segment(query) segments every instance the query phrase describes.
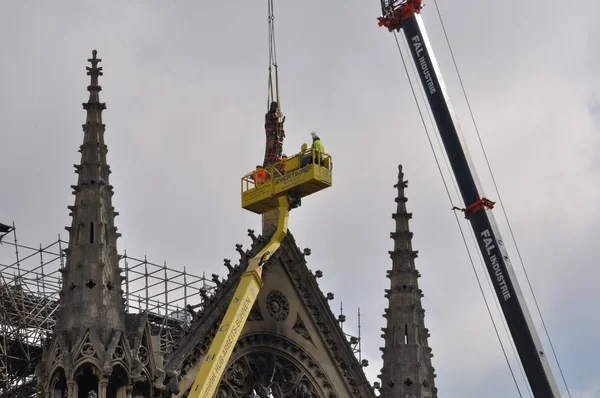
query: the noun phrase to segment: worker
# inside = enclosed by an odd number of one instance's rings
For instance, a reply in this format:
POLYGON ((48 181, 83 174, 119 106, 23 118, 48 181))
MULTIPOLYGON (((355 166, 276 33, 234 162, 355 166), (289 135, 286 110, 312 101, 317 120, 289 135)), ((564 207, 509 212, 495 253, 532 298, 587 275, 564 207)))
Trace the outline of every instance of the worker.
POLYGON ((310 151, 304 154, 302 158, 301 157, 300 167, 303 167, 311 163, 315 164, 322 165, 325 153, 324 147, 319 137, 316 132, 311 132, 311 134, 313 141, 310 151), (313 157, 313 153, 318 154, 314 159, 313 157))
POLYGON ((257 185, 265 183, 267 180, 267 173, 265 169, 260 165, 257 165, 256 168, 255 172, 253 173, 251 177, 256 184, 257 185))
POLYGON ((284 152, 281 157, 278 169, 281 174, 285 174, 286 164, 286 162, 288 158, 286 154, 284 152))
POLYGON ((319 162, 315 162, 313 159, 313 163, 315 163, 321 164, 325 154, 325 150, 323 145, 319 137, 316 132, 312 132, 311 135, 313 140, 312 149, 316 151, 318 151, 319 157, 318 156, 319 162))

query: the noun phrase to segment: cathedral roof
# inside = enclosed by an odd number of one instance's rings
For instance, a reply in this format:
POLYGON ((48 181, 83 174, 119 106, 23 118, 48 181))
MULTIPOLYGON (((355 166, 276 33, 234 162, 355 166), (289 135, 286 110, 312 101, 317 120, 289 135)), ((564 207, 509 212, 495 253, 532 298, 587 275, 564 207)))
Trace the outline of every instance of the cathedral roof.
MULTIPOLYGON (((230 365, 247 350, 257 349, 266 351, 272 349, 284 351, 304 365, 304 369, 311 369, 312 378, 328 396, 375 397, 374 392, 364 372, 328 303, 328 298, 320 289, 316 278, 323 273, 310 271, 305 260, 306 254, 299 249, 292 234, 288 233, 279 250, 266 265, 263 274, 264 285, 230 361, 230 365)), ((235 245, 241 256, 240 265, 233 267, 229 266, 229 274, 205 308, 193 323, 189 331, 166 361, 167 386, 175 391, 185 388, 190 388, 199 368, 199 360, 205 352, 227 308, 242 273, 251 257, 261 249, 264 243, 262 237, 255 238, 251 232, 253 243, 250 250, 244 251, 240 245, 235 245)), ((221 383, 222 389, 227 382, 227 372, 221 383)))

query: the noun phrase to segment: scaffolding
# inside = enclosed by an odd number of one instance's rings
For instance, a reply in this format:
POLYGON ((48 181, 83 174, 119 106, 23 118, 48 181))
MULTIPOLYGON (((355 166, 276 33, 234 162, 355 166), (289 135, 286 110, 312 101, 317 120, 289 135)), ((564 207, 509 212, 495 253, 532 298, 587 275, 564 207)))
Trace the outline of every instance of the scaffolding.
MULTIPOLYGON (((58 271, 65 266, 65 255, 63 250, 68 245, 59 235, 57 240, 45 246, 35 247, 19 244, 15 228, 0 239, 0 396, 15 396, 19 389, 31 391, 35 367, 41 358, 43 341, 49 338, 56 322, 62 274, 58 271)), ((126 311, 132 313, 147 312, 153 334, 160 335, 162 353, 169 353, 191 323, 193 310, 201 310, 216 288, 216 284, 204 275, 198 276, 168 267, 166 263, 158 264, 129 255, 125 252, 118 259, 127 281, 124 286, 126 311)))
MULTIPOLYGON (((57 240, 45 246, 34 247, 20 244, 13 224, 11 231, 0 236, 0 397, 31 397, 34 390, 34 371, 41 358, 43 343, 50 337, 55 325, 59 304, 59 293, 62 283, 60 270, 65 267, 66 258, 64 250, 69 244, 58 235, 57 240)), ((208 280, 204 273, 200 276, 168 267, 166 262, 159 264, 129 255, 124 251, 119 257, 119 265, 123 270, 127 282, 123 285, 126 311, 133 314, 146 312, 153 335, 159 335, 163 354, 170 353, 189 327, 193 317, 192 312, 200 312, 216 290, 215 274, 208 280)), ((361 339, 360 308, 358 312, 358 337, 343 331, 343 325, 346 320, 341 302, 337 322, 362 366, 368 366, 368 361, 362 358, 361 339)), ((328 292, 328 298, 333 299, 333 294, 328 292)))
POLYGON ((362 358, 362 350, 361 327, 361 317, 360 308, 358 308, 357 315, 358 326, 357 335, 350 334, 344 331, 344 327, 343 326, 346 320, 346 316, 344 313, 343 302, 340 302, 340 313, 337 318, 339 325, 340 329, 349 343, 352 351, 354 355, 358 358, 359 363, 364 367, 368 366, 368 360, 362 358))

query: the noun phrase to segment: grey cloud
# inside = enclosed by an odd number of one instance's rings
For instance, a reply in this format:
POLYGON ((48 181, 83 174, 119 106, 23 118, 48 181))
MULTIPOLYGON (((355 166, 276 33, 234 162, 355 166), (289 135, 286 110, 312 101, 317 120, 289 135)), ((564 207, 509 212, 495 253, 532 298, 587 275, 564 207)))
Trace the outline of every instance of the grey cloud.
MULTIPOLYGON (((71 165, 77 163, 88 80, 84 67, 93 47, 98 49, 104 67, 101 100, 106 101, 105 124, 120 233, 120 248, 192 272, 222 272, 222 257, 235 257, 234 243, 247 241, 246 228, 259 229, 259 219, 239 208, 239 178, 262 157, 264 149, 263 115, 266 102, 266 5, 222 3, 159 4, 25 3, 0 5, 0 41, 4 50, 0 65, 2 143, 0 223, 15 220, 23 243, 51 242, 69 221, 66 206, 72 203, 69 187, 75 180, 71 165)), ((381 364, 378 351, 389 260, 397 165, 402 162, 409 184, 407 192, 421 279, 440 392, 444 397, 517 395, 478 290, 391 35, 377 26, 378 1, 340 5, 312 1, 276 3, 276 22, 283 108, 288 118, 286 150, 290 154, 309 138, 310 130, 318 130, 336 162, 334 187, 304 201, 302 208, 292 213, 289 225, 300 246, 314 249, 308 265, 326 274, 319 282, 325 292, 335 292, 334 310, 342 300, 351 325, 357 307, 362 307, 364 355, 371 363, 366 372, 374 382, 381 364)), ((577 23, 566 23, 563 2, 537 0, 513 6, 495 2, 439 2, 467 90, 514 229, 541 306, 572 390, 591 389, 599 374, 592 365, 600 353, 595 336, 582 330, 598 324, 595 247, 598 236, 598 170, 588 166, 598 158, 598 120, 589 108, 590 98, 598 93, 598 52, 592 44, 600 39, 596 1, 579 1, 577 23)), ((495 198, 435 11, 433 2, 427 2, 424 18, 487 195, 495 198)))

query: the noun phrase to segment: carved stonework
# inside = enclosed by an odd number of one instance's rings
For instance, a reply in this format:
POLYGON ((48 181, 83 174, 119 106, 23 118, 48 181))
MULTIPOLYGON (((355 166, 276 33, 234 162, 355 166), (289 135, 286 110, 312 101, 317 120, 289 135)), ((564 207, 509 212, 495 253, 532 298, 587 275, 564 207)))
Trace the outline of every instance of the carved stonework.
POLYGON ((64 353, 60 345, 57 345, 54 352, 53 361, 56 363, 61 361, 64 355, 64 353))
POLYGON ((141 345, 139 348, 138 353, 139 354, 137 354, 140 361, 144 366, 147 366, 149 362, 149 356, 147 348, 145 346, 141 345))
MULTIPOLYGON (((336 374, 332 380, 325 370, 320 367, 319 360, 315 358, 301 345, 273 331, 262 330, 278 327, 270 322, 252 325, 253 332, 242 336, 236 345, 228 366, 228 379, 224 377, 216 398, 234 397, 253 398, 260 397, 264 391, 247 391, 246 380, 252 380, 252 369, 240 359, 252 353, 274 354, 293 363, 307 375, 313 386, 319 388, 317 398, 374 398, 375 394, 328 305, 324 300, 314 277, 306 266, 300 252, 292 238, 279 249, 280 257, 272 259, 265 267, 283 267, 300 296, 294 304, 303 307, 306 311, 302 318, 290 319, 290 300, 279 291, 270 291, 270 283, 265 283, 266 297, 254 305, 248 320, 269 319, 281 322, 289 319, 291 329, 302 336, 313 344, 318 340, 322 342, 332 359, 331 364, 341 377, 339 381, 336 374), (308 329, 307 325, 314 325, 314 329, 308 329)), ((204 309, 202 316, 195 320, 179 346, 167 359, 166 371, 168 376, 167 384, 170 391, 184 398, 191 387, 194 379, 189 374, 206 351, 233 296, 233 289, 239 280, 240 272, 229 276, 228 284, 218 290, 204 309)), ((244 252, 240 246, 238 251, 242 257, 239 269, 245 269, 249 258, 263 246, 255 245, 251 251, 244 252)), ((302 393, 303 384, 299 383, 297 391, 292 393, 282 392, 283 396, 293 397, 302 393)), ((270 394, 277 397, 278 389, 274 388, 270 394)), ((265 280, 270 275, 266 271, 265 280)))
POLYGON ((226 372, 224 376, 216 396, 220 398, 250 398, 254 397, 267 398, 282 398, 286 397, 309 398, 320 398, 322 395, 306 373, 291 361, 275 353, 266 351, 259 351, 246 354, 235 361, 226 372))
POLYGON ((249 315, 247 320, 250 321, 260 321, 264 320, 264 318, 260 309, 258 302, 255 302, 255 303, 249 315))
POLYGON ((88 342, 84 344, 81 350, 81 352, 82 356, 86 357, 90 357, 94 356, 95 352, 95 350, 92 344, 88 342))
POLYGON ((321 335, 333 355, 336 365, 345 379, 353 397, 375 396, 371 390, 358 385, 364 385, 368 382, 357 360, 339 329, 335 319, 328 315, 332 311, 323 307, 321 300, 315 299, 314 292, 320 291, 309 271, 307 267, 299 267, 298 264, 304 262, 299 256, 300 253, 292 246, 288 247, 284 246, 279 250, 286 253, 290 257, 290 261, 283 261, 282 263, 304 300, 304 306, 312 316, 321 335))
POLYGON ((312 343, 313 343, 313 341, 310 333, 306 327, 306 326, 299 313, 297 313, 297 318, 295 323, 293 327, 293 330, 312 343))
POLYGON ((113 354, 113 359, 116 360, 123 360, 125 357, 125 352, 124 348, 120 345, 118 345, 115 349, 115 350, 113 354))
POLYGON ((271 316, 277 321, 283 321, 287 319, 289 315, 289 303, 287 299, 284 294, 278 291, 274 290, 268 294, 266 301, 268 310, 271 316))
POLYGON ((98 355, 95 347, 91 340, 89 335, 88 334, 85 338, 77 356, 78 359, 89 359, 94 357, 98 359, 98 355))
POLYGON ((168 377, 167 382, 169 389, 178 394, 181 387, 185 389, 189 387, 179 385, 189 371, 200 359, 212 341, 229 303, 233 297, 236 284, 242 273, 247 267, 249 258, 258 253, 262 246, 256 245, 249 251, 244 251, 241 244, 236 244, 236 250, 240 256, 240 264, 234 268, 235 273, 228 277, 228 283, 215 291, 213 295, 207 300, 201 313, 194 320, 186 334, 179 343, 176 349, 166 360, 165 370, 168 377))

